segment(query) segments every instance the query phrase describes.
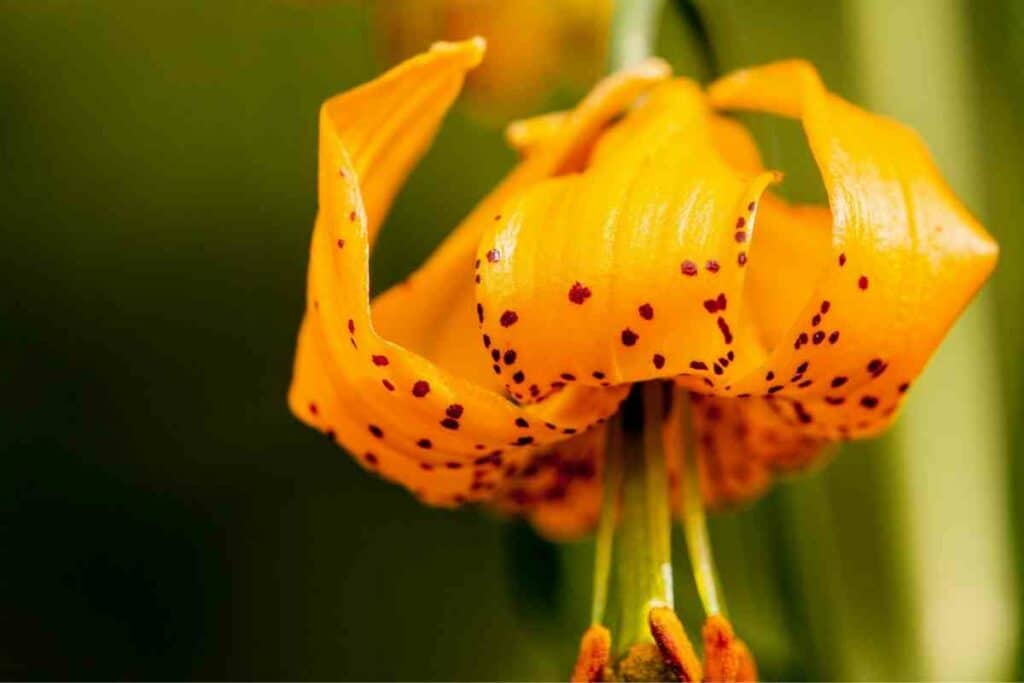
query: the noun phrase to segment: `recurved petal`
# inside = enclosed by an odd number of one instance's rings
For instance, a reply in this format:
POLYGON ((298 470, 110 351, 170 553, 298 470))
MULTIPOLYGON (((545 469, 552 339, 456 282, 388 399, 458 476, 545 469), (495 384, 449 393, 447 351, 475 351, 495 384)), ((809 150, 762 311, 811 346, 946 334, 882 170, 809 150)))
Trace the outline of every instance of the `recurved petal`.
POLYGON ((802 433, 816 438, 862 437, 880 432, 892 420, 904 394, 946 332, 991 271, 997 258, 997 245, 947 188, 919 137, 903 125, 860 109, 826 91, 813 67, 801 61, 787 61, 738 72, 713 84, 708 97, 719 108, 758 110, 800 118, 828 193, 832 223, 827 259, 819 263, 825 209, 802 209, 764 202, 761 219, 791 226, 788 230, 806 237, 806 244, 761 245, 757 236, 751 248, 750 261, 760 260, 761 278, 752 273, 747 290, 753 316, 770 315, 758 325, 768 349, 760 364, 740 363, 725 395, 771 395, 802 433), (802 305, 778 301, 785 291, 802 305))
POLYGON ((736 324, 750 239, 761 193, 776 176, 768 172, 745 178, 724 161, 712 139, 710 113, 696 84, 680 79, 657 86, 642 104, 600 138, 583 173, 549 180, 511 198, 477 250, 481 263, 477 299, 483 312, 482 329, 499 348, 515 349, 517 356, 512 370, 543 389, 568 384, 615 384, 673 375, 699 368, 707 371, 709 384, 739 355, 745 343, 736 324))
MULTIPOLYGON (((289 403, 297 417, 335 438, 366 466, 410 489, 430 504, 449 505, 488 498, 498 486, 506 464, 521 465, 534 448, 557 441, 584 430, 615 410, 623 392, 579 387, 553 393, 546 402, 522 409, 501 395, 377 333, 370 314, 368 258, 371 236, 394 193, 427 143, 457 92, 466 70, 480 60, 480 41, 440 45, 366 85, 329 101, 321 111, 320 168, 320 208, 311 245, 306 317, 300 334, 289 403)), ((576 139, 559 142, 571 149, 576 139)))
POLYGON ((522 467, 507 465, 505 471, 506 478, 497 491, 493 500, 494 506, 502 513, 525 516, 541 534, 553 540, 564 541, 584 536, 596 527, 601 511, 606 427, 602 424, 568 440, 537 450, 522 467))

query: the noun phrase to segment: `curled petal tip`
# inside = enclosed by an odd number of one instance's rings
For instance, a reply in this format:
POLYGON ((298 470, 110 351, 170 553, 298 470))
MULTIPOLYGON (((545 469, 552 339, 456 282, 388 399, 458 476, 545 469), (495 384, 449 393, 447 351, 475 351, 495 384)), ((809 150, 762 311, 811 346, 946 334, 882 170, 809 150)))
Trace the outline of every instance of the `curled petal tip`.
POLYGON ((434 42, 431 46, 430 51, 436 53, 450 53, 457 54, 463 57, 468 68, 472 68, 480 64, 486 51, 486 39, 481 36, 476 36, 462 41, 453 42, 445 41, 434 42))

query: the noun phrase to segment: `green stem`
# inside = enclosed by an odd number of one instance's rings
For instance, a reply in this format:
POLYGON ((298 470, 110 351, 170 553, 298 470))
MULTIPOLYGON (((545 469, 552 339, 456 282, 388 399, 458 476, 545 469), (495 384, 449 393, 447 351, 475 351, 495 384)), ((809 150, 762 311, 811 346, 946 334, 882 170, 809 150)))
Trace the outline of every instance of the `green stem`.
POLYGON ((620 430, 613 428, 608 430, 607 447, 605 457, 602 505, 596 538, 591 619, 592 624, 600 624, 604 621, 607 604, 616 516, 620 495, 623 472, 622 435, 620 430))
POLYGON ((653 54, 657 35, 657 27, 664 0, 616 0, 612 22, 609 49, 609 71, 614 71, 637 64, 653 54))
POLYGON ((660 434, 664 416, 663 396, 660 383, 650 382, 634 387, 612 427, 621 433, 621 455, 623 466, 621 489, 620 521, 614 541, 618 546, 615 562, 618 592, 619 620, 616 638, 617 654, 624 654, 633 644, 652 641, 648 625, 648 612, 653 605, 673 605, 671 574, 668 487, 660 434))

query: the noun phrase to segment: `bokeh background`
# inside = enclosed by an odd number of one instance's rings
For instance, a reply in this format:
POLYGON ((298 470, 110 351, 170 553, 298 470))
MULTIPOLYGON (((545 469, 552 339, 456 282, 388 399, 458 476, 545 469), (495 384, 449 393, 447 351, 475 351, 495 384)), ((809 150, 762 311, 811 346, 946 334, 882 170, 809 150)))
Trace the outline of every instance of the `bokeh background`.
MULTIPOLYGON (((580 0, 381 0, 0 0, 0 675, 6 678, 540 679, 564 679, 587 618, 592 544, 548 545, 525 527, 477 511, 445 512, 422 508, 403 492, 372 478, 287 413, 284 399, 302 303, 307 247, 315 206, 316 115, 319 102, 439 37, 489 36, 491 65, 476 80, 400 196, 373 259, 374 288, 381 289, 409 272, 515 159, 500 137, 503 120, 571 104, 603 69, 608 5, 580 0)), ((680 73, 694 76, 789 56, 812 59, 833 89, 872 109, 899 117, 922 132, 950 183, 1002 243, 1001 267, 933 361, 897 428, 880 441, 843 448, 830 467, 792 480, 752 506, 712 520, 712 533, 734 620, 757 654, 765 677, 791 679, 1019 679, 1024 468, 1024 324, 1024 234, 1018 225, 1024 202, 1024 2, 960 0, 704 0, 697 3, 715 59, 710 63, 678 3, 665 14, 661 50, 680 73)), ((770 164, 788 171, 786 189, 794 198, 822 197, 799 132, 791 123, 751 120, 770 164)), ((677 568, 677 593, 692 630, 699 616, 684 561, 677 568)))

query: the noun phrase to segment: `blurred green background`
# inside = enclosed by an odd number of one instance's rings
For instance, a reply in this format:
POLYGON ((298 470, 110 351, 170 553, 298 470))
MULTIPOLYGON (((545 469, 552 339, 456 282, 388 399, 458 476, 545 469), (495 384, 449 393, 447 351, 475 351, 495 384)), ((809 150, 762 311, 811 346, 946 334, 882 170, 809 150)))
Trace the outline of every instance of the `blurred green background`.
MULTIPOLYGON (((451 513, 422 508, 402 491, 374 479, 288 414, 284 400, 302 305, 307 248, 315 206, 316 113, 323 98, 371 77, 398 55, 381 18, 407 16, 365 3, 300 0, 0 0, 0 268, 2 419, 0 430, 0 675, 6 678, 562 679, 568 673, 589 606, 591 544, 554 547, 523 527, 474 511, 451 513)), ((712 533, 735 621, 769 679, 1021 679, 1019 638, 1024 478, 1022 406, 1024 236, 1016 224, 1023 205, 1024 2, 705 0, 698 3, 720 69, 794 56, 813 59, 835 91, 919 129, 953 187, 1002 243, 1001 266, 918 384, 901 424, 882 441, 845 448, 829 467, 786 484, 752 507, 712 520, 712 533)), ((374 286, 382 289, 411 270, 515 159, 503 146, 498 120, 573 103, 587 84, 576 76, 533 96, 490 103, 484 87, 453 113, 398 200, 373 259, 374 286)), ((816 178, 795 126, 774 121, 752 121, 769 162, 786 170, 795 197, 817 196, 816 178)), ((662 51, 682 74, 707 75, 689 27, 674 10, 666 14, 662 51)), ((676 571, 682 611, 695 634, 698 615, 684 560, 676 571)), ((546 62, 579 59, 579 51, 548 52, 525 50, 546 62)))

